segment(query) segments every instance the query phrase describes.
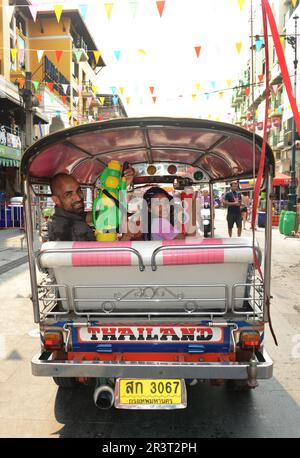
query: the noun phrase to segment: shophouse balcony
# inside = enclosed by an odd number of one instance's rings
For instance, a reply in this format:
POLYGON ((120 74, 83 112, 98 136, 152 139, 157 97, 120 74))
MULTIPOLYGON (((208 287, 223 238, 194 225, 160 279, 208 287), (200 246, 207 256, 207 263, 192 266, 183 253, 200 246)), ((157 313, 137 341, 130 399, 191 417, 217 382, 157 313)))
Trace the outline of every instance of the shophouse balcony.
POLYGON ((5 125, 0 125, 0 164, 9 167, 18 167, 20 164, 21 156, 22 152, 22 148, 25 144, 25 133, 17 127, 13 128, 5 125))

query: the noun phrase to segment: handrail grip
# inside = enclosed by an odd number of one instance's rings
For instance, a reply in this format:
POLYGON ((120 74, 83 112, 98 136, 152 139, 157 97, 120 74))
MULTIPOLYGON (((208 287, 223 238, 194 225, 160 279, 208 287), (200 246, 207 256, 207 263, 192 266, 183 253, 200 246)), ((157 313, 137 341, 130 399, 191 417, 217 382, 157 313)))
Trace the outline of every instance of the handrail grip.
POLYGON ((112 247, 108 248, 102 247, 97 248, 63 248, 58 250, 53 248, 44 250, 39 252, 36 257, 37 261, 38 268, 43 271, 43 267, 41 265, 40 259, 43 254, 50 253, 79 253, 83 252, 84 253, 89 252, 93 253, 110 252, 124 252, 128 251, 136 255, 138 259, 139 263, 139 268, 141 272, 145 270, 145 266, 141 255, 139 251, 133 248, 129 247, 112 247))
MULTIPOLYGON (((155 263, 155 259, 158 253, 162 251, 174 250, 175 249, 181 250, 198 249, 202 250, 207 249, 230 249, 235 248, 233 249, 242 248, 253 249, 253 247, 251 246, 239 245, 169 245, 167 246, 161 246, 155 249, 152 254, 151 259, 151 267, 153 271, 157 271, 157 264, 155 263)), ((259 249, 258 247, 254 247, 257 252, 257 253, 259 257, 259 249)))

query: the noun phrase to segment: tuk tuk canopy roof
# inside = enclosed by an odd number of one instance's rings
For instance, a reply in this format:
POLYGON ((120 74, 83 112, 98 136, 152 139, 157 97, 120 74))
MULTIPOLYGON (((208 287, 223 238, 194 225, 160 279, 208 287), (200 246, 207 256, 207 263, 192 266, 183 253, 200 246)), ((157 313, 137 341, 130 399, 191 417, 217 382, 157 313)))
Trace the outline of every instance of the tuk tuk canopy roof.
MULTIPOLYGON (((255 149, 255 175, 258 170, 262 144, 262 138, 255 136, 255 148, 253 148, 253 134, 245 129, 229 124, 199 119, 169 118, 124 118, 86 124, 56 132, 41 139, 28 148, 24 154, 21 164, 21 170, 23 174, 29 177, 31 182, 49 182, 49 179, 58 173, 72 174, 82 184, 93 184, 105 166, 113 159, 118 160, 122 163, 126 161, 133 165, 137 163, 168 162, 182 163, 198 167, 208 174, 212 182, 233 179, 248 178, 253 176, 253 149, 255 149)), ((266 157, 266 166, 274 165, 274 157, 271 149, 267 144, 266 157)))

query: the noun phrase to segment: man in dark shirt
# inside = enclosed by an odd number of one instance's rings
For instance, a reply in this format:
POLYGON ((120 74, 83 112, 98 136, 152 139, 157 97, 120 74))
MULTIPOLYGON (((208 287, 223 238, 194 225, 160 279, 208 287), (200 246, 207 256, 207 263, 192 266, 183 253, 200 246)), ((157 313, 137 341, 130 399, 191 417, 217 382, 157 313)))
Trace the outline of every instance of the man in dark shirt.
POLYGON ((55 213, 48 222, 48 237, 49 241, 91 241, 95 240, 94 232, 91 226, 87 225, 87 217, 88 213, 84 211, 84 206, 83 193, 79 184, 75 178, 70 175, 64 174, 57 174, 51 179, 50 186, 52 194, 52 198, 55 204, 55 213))
POLYGON ((239 193, 237 192, 238 186, 238 182, 234 181, 230 183, 231 188, 229 192, 225 194, 224 201, 223 201, 225 206, 228 206, 227 216, 228 230, 229 237, 232 237, 232 230, 235 223, 237 227, 237 234, 240 238, 242 231, 242 218, 240 204, 241 206, 241 201, 239 193))
MULTIPOLYGON (((55 213, 48 222, 48 241, 95 241, 94 231, 90 225, 92 222, 91 212, 85 212, 83 194, 80 185, 73 176, 65 174, 57 174, 51 179, 50 186, 53 200, 55 204, 55 213)), ((126 182, 127 186, 133 181, 134 173, 134 169, 130 166, 123 172, 126 177, 126 182)))

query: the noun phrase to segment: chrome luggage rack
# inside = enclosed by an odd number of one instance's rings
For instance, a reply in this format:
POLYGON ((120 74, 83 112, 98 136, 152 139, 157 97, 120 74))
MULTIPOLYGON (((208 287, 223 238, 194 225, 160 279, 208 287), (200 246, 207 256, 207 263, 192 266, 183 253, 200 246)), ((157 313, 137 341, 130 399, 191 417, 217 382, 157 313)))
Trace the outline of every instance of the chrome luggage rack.
POLYGON ((229 285, 216 283, 201 285, 188 284, 180 285, 126 285, 84 286, 80 285, 71 287, 67 285, 52 283, 51 277, 47 276, 38 286, 41 319, 73 315, 80 317, 97 317, 101 316, 124 317, 144 316, 148 317, 173 316, 188 317, 197 316, 213 318, 218 317, 223 317, 229 314, 235 316, 243 316, 247 319, 261 320, 263 316, 263 302, 264 292, 263 283, 260 278, 254 277, 246 283, 235 283, 232 288, 232 303, 229 305, 229 285), (197 289, 201 292, 208 288, 217 289, 223 291, 222 297, 203 298, 198 294, 191 298, 184 297, 184 293, 174 292, 174 288, 188 288, 197 289), (92 298, 83 296, 79 298, 78 293, 87 290, 117 289, 122 288, 124 294, 116 293, 113 302, 111 297, 92 298), (142 301, 146 308, 142 311, 126 309, 126 305, 142 301), (162 310, 158 308, 163 304, 167 303, 182 307, 176 310, 162 310), (92 304, 90 309, 84 311, 79 309, 78 303, 92 304), (214 301, 220 303, 220 308, 209 308, 209 304, 214 301), (236 306, 237 301, 242 301, 244 306, 237 308, 236 306), (238 290, 243 288, 244 294, 237 296, 238 290), (115 310, 117 306, 124 306, 123 311, 115 310), (151 309, 147 309, 147 305, 152 305, 151 309), (92 306, 97 304, 97 310, 92 306), (64 302, 64 308, 61 307, 64 302))

